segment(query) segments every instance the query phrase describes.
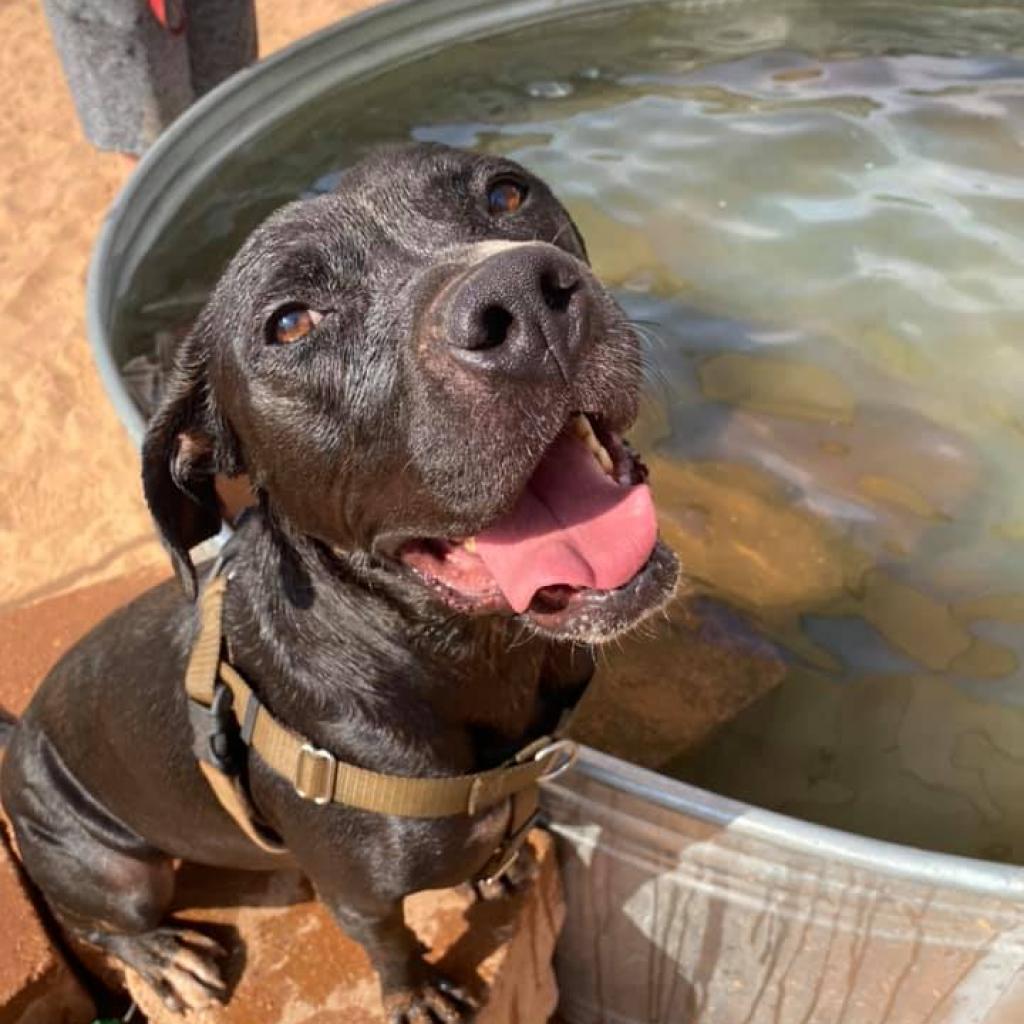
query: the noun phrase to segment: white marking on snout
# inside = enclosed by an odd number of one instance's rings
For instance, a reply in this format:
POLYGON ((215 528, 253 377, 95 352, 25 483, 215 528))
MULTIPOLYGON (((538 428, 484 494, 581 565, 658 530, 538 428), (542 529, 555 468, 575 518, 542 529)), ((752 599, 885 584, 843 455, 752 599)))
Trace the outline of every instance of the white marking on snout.
POLYGON ((474 266, 504 251, 524 247, 546 246, 549 244, 538 240, 534 241, 515 241, 500 239, 493 239, 466 246, 460 251, 468 266, 474 266))

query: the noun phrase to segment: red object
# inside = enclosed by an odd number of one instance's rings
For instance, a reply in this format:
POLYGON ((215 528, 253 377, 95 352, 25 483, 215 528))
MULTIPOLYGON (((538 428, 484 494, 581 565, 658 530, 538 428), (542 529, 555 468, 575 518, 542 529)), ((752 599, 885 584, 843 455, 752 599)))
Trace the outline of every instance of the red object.
POLYGON ((185 31, 186 22, 183 0, 148 0, 151 11, 162 26, 174 35, 179 35, 185 31))

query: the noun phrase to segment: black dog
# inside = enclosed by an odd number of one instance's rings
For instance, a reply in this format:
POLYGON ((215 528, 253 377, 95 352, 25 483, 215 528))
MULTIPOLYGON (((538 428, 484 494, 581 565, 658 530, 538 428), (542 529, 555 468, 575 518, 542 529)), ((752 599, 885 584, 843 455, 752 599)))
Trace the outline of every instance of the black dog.
MULTIPOLYGON (((223 992, 210 940, 161 921, 172 896, 174 858, 242 868, 275 868, 282 858, 255 845, 228 815, 199 770, 183 677, 197 630, 197 574, 187 552, 220 527, 214 477, 249 474, 258 500, 230 543, 223 625, 227 656, 275 718, 344 762, 396 776, 448 777, 495 768, 536 737, 551 733, 592 673, 589 646, 620 634, 666 603, 677 581, 677 560, 658 540, 644 466, 620 437, 636 416, 642 369, 638 342, 623 313, 590 272, 580 233, 545 185, 513 162, 434 146, 384 151, 351 170, 336 193, 289 205, 256 229, 229 266, 180 352, 165 401, 151 423, 143 450, 145 494, 183 585, 160 585, 98 626, 53 669, 14 732, 4 766, 2 795, 28 872, 64 926, 139 971, 174 1008, 196 1007, 223 992)), ((435 818, 392 815, 308 800, 252 750, 244 767, 255 816, 281 840, 345 930, 366 947, 377 969, 392 1020, 462 1022, 473 1015, 464 993, 427 966, 400 910, 406 893, 465 882, 486 864, 506 831, 509 800, 474 813, 435 818)))

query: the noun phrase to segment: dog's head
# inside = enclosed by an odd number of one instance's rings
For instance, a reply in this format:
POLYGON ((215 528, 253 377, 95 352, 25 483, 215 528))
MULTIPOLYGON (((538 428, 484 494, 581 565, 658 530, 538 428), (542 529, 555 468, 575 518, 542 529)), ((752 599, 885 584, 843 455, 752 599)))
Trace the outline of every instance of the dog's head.
POLYGON ((627 629, 668 599, 679 572, 674 556, 660 543, 644 465, 621 438, 636 416, 642 369, 639 342, 621 310, 590 271, 580 232, 544 183, 511 161, 435 146, 416 146, 380 152, 348 172, 337 192, 283 207, 253 233, 230 264, 181 350, 163 404, 150 425, 143 451, 145 494, 180 575, 191 594, 196 584, 188 550, 220 527, 213 476, 246 473, 277 518, 336 551, 358 552, 462 613, 520 615, 550 635, 595 642, 627 629))

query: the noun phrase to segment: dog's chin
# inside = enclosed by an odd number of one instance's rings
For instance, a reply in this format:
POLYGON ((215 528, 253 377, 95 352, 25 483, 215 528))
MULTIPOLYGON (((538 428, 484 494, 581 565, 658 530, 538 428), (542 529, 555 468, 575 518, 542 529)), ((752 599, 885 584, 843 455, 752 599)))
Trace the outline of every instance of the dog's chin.
POLYGON ((521 616, 535 632, 550 638, 590 644, 604 643, 630 631, 646 618, 665 607, 675 593, 680 573, 679 563, 674 553, 659 540, 647 563, 630 581, 619 587, 608 590, 581 588, 549 594, 540 592, 528 611, 521 616))
POLYGON ((552 638, 591 643, 605 642, 629 630, 669 601, 679 578, 679 565, 673 553, 660 541, 644 465, 637 454, 594 414, 574 414, 524 481, 517 500, 468 538, 415 538, 400 545, 395 556, 406 572, 451 610, 469 616, 500 615, 516 618, 535 632, 552 638))

